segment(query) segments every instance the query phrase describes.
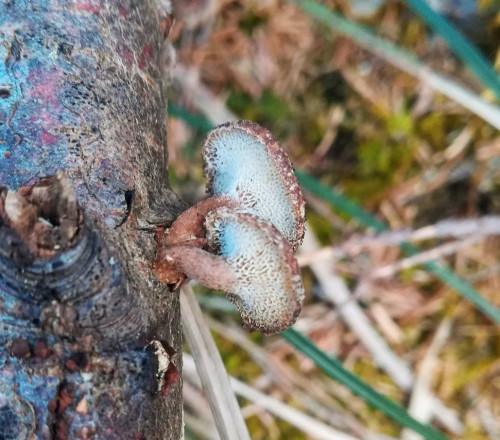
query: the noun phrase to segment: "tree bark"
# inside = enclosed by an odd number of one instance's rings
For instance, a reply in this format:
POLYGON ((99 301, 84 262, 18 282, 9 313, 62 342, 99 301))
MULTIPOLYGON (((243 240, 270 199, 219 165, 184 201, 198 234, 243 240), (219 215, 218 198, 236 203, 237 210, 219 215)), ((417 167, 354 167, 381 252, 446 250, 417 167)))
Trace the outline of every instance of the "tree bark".
POLYGON ((181 328, 178 295, 167 291, 151 272, 156 253, 155 227, 169 225, 185 207, 170 189, 167 176, 165 76, 167 72, 165 33, 170 19, 167 2, 148 0, 2 0, 0 8, 0 439, 180 439, 182 430, 182 400, 180 378, 181 328))

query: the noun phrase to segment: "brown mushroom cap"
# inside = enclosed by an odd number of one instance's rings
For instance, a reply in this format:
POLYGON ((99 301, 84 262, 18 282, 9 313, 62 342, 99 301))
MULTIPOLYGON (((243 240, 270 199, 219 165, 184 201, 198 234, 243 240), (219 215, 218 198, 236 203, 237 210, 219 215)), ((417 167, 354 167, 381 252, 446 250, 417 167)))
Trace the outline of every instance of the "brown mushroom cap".
POLYGON ((203 148, 204 172, 208 181, 207 190, 210 195, 227 195, 239 200, 241 208, 257 215, 273 224, 288 241, 295 251, 300 244, 304 236, 305 206, 303 195, 289 159, 282 147, 268 130, 250 121, 238 121, 220 125, 210 132, 203 148))
POLYGON ((206 215, 207 242, 226 260, 237 280, 236 285, 228 296, 240 312, 246 326, 252 330, 258 330, 265 334, 277 333, 291 326, 297 319, 305 296, 299 268, 290 244, 274 226, 252 214, 226 208, 220 208, 206 215))

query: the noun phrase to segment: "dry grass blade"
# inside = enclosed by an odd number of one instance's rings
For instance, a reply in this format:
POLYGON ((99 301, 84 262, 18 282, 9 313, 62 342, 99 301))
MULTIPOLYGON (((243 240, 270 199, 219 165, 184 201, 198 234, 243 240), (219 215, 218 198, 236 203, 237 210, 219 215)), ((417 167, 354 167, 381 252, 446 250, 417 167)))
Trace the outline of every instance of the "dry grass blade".
MULTIPOLYGON (((224 338, 233 342, 245 350, 253 360, 257 364, 265 371, 265 377, 274 383, 292 399, 300 403, 303 408, 313 417, 323 421, 334 428, 349 432, 354 436, 367 440, 387 440, 392 438, 369 430, 356 418, 349 414, 349 410, 355 412, 355 405, 340 409, 338 404, 330 395, 331 390, 324 386, 324 383, 293 369, 278 356, 273 356, 267 351, 250 340, 247 333, 238 326, 221 323, 207 316, 207 322, 212 330, 216 332, 224 338)), ((339 385, 333 394, 342 399, 348 399, 349 394, 339 385)))
MULTIPOLYGON (((444 319, 440 325, 423 360, 420 371, 416 379, 412 393, 408 410, 409 414, 418 420, 424 423, 428 423, 432 417, 432 403, 429 398, 430 394, 428 391, 434 369, 436 365, 439 353, 448 339, 451 332, 452 324, 449 319, 444 319)), ((402 436, 402 440, 416 440, 421 439, 421 436, 407 429, 402 436)))
POLYGON ((480 241, 484 238, 483 236, 473 235, 473 236, 460 240, 444 244, 420 253, 416 255, 399 260, 391 264, 381 267, 375 269, 368 274, 368 277, 372 279, 383 278, 387 278, 393 276, 398 272, 430 261, 437 260, 445 256, 453 254, 462 249, 470 246, 480 241))
MULTIPOLYGON (((483 240, 489 234, 486 232, 472 235, 461 240, 443 244, 422 252, 416 255, 402 259, 391 264, 382 267, 376 268, 369 273, 368 277, 372 279, 385 278, 391 277, 400 271, 453 254, 462 249, 466 248, 483 240)), ((324 260, 337 260, 349 254, 354 254, 359 252, 362 247, 374 247, 384 245, 383 239, 372 239, 368 238, 367 240, 351 240, 338 247, 325 247, 312 252, 299 255, 297 259, 300 266, 303 267, 308 266, 317 261, 324 260)), ((410 234, 401 233, 400 235, 396 234, 392 237, 389 233, 385 237, 400 239, 398 238, 410 234)), ((407 240, 403 240, 399 241, 402 243, 407 240)))
POLYGON ((470 111, 474 113, 496 128, 500 130, 500 108, 488 102, 449 78, 435 72, 412 55, 387 41, 379 38, 360 25, 349 21, 331 11, 328 7, 310 0, 288 0, 297 4, 306 12, 319 21, 324 23, 336 32, 350 38, 362 47, 383 59, 387 62, 415 77, 438 92, 446 96, 470 111))
POLYGON ((223 101, 218 98, 205 86, 200 82, 199 75, 199 70, 194 68, 187 68, 180 64, 177 64, 175 70, 174 75, 176 80, 180 85, 185 95, 191 101, 216 125, 226 122, 239 119, 227 109, 223 101), (189 93, 185 92, 189 89, 189 93))
MULTIPOLYGON (((268 396, 236 379, 230 376, 231 385, 235 393, 256 404, 273 414, 300 429, 305 433, 317 439, 330 440, 356 440, 357 438, 334 429, 294 408, 287 405, 272 397, 268 396)), ((189 379, 193 381, 197 381, 195 370, 194 360, 188 355, 184 353, 184 372, 189 379)))
POLYGON ((203 438, 207 438, 211 440, 220 440, 218 433, 208 401, 205 397, 202 390, 187 382, 183 382, 183 394, 185 421, 186 425, 190 425, 188 418, 186 416, 190 414, 195 414, 196 418, 199 423, 193 427, 195 431, 197 426, 204 425, 203 430, 204 434, 203 438))
POLYGON ((490 235, 500 235, 500 216, 493 215, 489 215, 477 218, 461 219, 447 219, 415 230, 408 228, 400 230, 389 230, 385 232, 381 232, 374 236, 353 236, 340 245, 338 252, 352 253, 357 251, 362 248, 381 246, 395 246, 400 245, 405 242, 411 242, 450 237, 458 238, 473 235, 489 236, 490 235))
POLYGON ((199 304, 191 287, 187 285, 181 289, 180 301, 183 331, 194 358, 197 370, 202 382, 205 393, 209 401, 218 431, 222 440, 249 440, 250 437, 236 398, 231 388, 227 373, 217 348, 203 317, 199 304))
MULTIPOLYGON (((398 386, 405 390, 411 389, 414 382, 414 377, 410 367, 393 352, 385 341, 373 327, 357 302, 353 298, 344 281, 334 273, 329 260, 318 260, 312 262, 310 267, 322 286, 327 299, 337 306, 342 317, 361 341, 372 354, 375 363, 387 372, 398 386)), ((447 408, 434 396, 430 395, 430 402, 432 406, 434 415, 449 429, 455 432, 460 432, 462 425, 452 411, 447 408)), ((317 251, 320 247, 310 232, 305 237, 301 250, 308 253, 317 251)))
MULTIPOLYGON (((332 271, 331 262, 328 260, 318 260, 311 262, 311 269, 322 286, 326 299, 339 307, 339 312, 344 320, 348 324, 371 353, 377 365, 386 371, 392 378, 397 385, 406 391, 412 386, 413 378, 411 371, 406 363, 399 359, 373 327, 359 305, 354 301, 352 301, 352 296, 343 280, 332 271)), ((305 238, 300 250, 307 253, 316 251, 320 247, 311 233, 308 233, 305 238)))
POLYGON ((490 439, 496 439, 500 438, 500 422, 498 418, 487 402, 481 401, 477 406, 476 413, 485 431, 489 436, 490 439))

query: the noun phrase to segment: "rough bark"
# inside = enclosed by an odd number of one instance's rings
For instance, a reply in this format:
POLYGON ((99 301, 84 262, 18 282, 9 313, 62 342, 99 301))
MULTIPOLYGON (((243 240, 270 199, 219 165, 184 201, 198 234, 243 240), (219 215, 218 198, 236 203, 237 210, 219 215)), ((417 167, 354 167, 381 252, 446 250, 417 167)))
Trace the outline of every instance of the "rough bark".
POLYGON ((180 439, 182 424, 182 397, 176 368, 180 368, 181 337, 178 296, 165 290, 151 271, 156 252, 155 226, 170 224, 184 206, 169 188, 167 173, 165 102, 163 93, 166 64, 164 33, 169 20, 165 6, 154 0, 4 0, 0 2, 0 431, 2 439, 180 439), (158 375, 159 356, 165 369, 169 358, 174 363, 158 375))

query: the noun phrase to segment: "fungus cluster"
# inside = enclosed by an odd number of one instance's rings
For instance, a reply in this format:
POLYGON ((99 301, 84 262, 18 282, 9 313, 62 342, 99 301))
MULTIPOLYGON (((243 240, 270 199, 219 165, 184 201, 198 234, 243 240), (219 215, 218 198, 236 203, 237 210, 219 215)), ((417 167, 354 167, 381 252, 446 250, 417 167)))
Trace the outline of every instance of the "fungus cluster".
POLYGON ((171 227, 160 246, 154 270, 161 281, 176 288, 188 277, 215 290, 224 290, 240 312, 246 327, 267 334, 277 333, 292 325, 300 312, 304 296, 304 290, 294 253, 301 242, 304 234, 305 214, 304 199, 287 155, 269 131, 250 121, 239 121, 220 125, 210 132, 203 148, 204 174, 208 181, 207 190, 209 197, 181 214, 171 227))

